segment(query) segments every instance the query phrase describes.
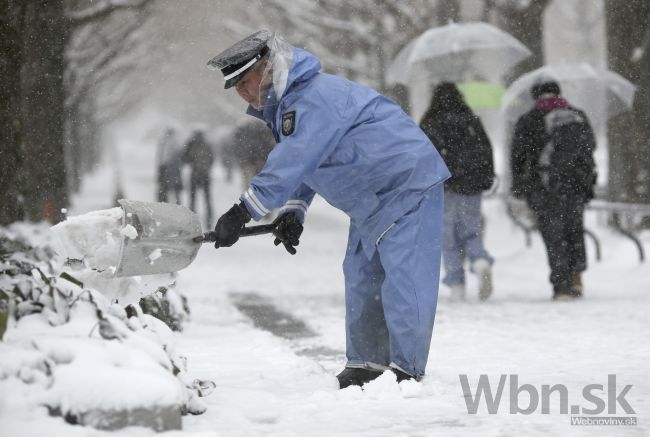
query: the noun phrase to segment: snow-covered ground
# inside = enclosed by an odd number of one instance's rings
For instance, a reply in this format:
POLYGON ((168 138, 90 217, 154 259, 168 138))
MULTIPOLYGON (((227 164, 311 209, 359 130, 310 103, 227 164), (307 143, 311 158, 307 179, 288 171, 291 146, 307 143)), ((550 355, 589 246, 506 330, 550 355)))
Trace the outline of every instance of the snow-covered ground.
MULTIPOLYGON (((196 375, 215 380, 218 390, 206 400, 210 408, 204 416, 186 418, 184 425, 189 430, 218 430, 224 435, 348 435, 353 436, 436 435, 579 435, 596 432, 605 435, 644 435, 650 430, 644 422, 650 412, 650 383, 647 379, 650 333, 648 318, 650 266, 639 264, 632 244, 600 227, 594 227, 603 240, 603 261, 593 263, 585 278, 587 296, 582 302, 551 303, 547 268, 540 238, 536 237, 530 250, 525 248, 523 235, 510 224, 499 201, 485 202, 488 221, 486 243, 498 261, 495 265, 496 293, 490 301, 481 304, 474 295, 467 303, 450 303, 446 289, 442 289, 427 374, 422 384, 398 384, 388 376, 369 384, 364 391, 353 388, 337 391, 334 376, 344 365, 344 313, 341 265, 346 235, 346 220, 321 201, 312 207, 298 254, 294 258, 272 245, 268 237, 249 238, 231 249, 204 248, 195 263, 181 275, 181 282, 193 303, 194 318, 179 344, 192 361, 196 375), (490 415, 483 403, 475 416, 468 413, 458 375, 466 373, 474 390, 480 374, 488 375, 495 391, 500 374, 517 374, 521 385, 566 384, 572 403, 580 403, 582 388, 589 384, 607 384, 607 374, 616 374, 620 392, 624 385, 634 385, 626 398, 638 415, 639 426, 627 428, 570 426, 570 415, 559 415, 559 400, 551 398, 551 414, 510 415, 507 387, 498 414, 490 415), (229 294, 253 292, 266 296, 280 308, 304 320, 318 335, 310 339, 286 340, 255 328, 249 319, 234 308, 229 294), (323 356, 309 352, 320 346, 325 350, 323 356)), ((527 394, 520 395, 520 408, 528 406, 527 394)))
MULTIPOLYGON (((487 222, 485 244, 497 260, 494 269, 495 293, 487 303, 478 302, 475 279, 470 277, 468 302, 450 302, 447 289, 442 286, 426 378, 421 383, 407 382, 398 385, 388 373, 367 385, 363 391, 355 387, 338 391, 335 375, 344 366, 344 317, 342 264, 347 232, 346 217, 317 197, 310 210, 297 256, 290 256, 268 236, 242 238, 234 247, 218 249, 205 245, 192 265, 180 273, 177 286, 188 297, 193 319, 177 337, 177 352, 187 356, 190 376, 214 381, 218 388, 205 399, 209 409, 204 415, 183 417, 183 432, 168 433, 175 436, 497 436, 650 435, 650 388, 648 360, 650 356, 650 262, 639 263, 634 244, 605 227, 593 211, 587 214, 588 227, 600 237, 604 256, 596 263, 593 245, 588 241, 590 268, 584 277, 586 297, 578 302, 551 302, 546 257, 539 235, 534 235, 532 247, 526 248, 523 233, 508 220, 502 201, 490 199, 483 204, 487 222), (608 375, 617 375, 617 393, 632 385, 625 399, 635 411, 637 426, 571 426, 571 414, 561 414, 558 393, 551 395, 550 414, 542 414, 541 404, 532 414, 510 414, 510 386, 506 383, 498 414, 489 414, 483 399, 476 414, 469 414, 459 376, 466 375, 473 391, 482 373, 488 375, 494 393, 501 375, 518 375, 519 386, 530 383, 540 392, 542 385, 565 384, 570 403, 593 408, 582 396, 583 386, 601 384, 607 389, 608 375), (256 326, 241 308, 248 304, 274 309, 276 316, 274 333, 256 326), (289 329, 297 322, 298 332, 289 329)), ((131 199, 153 200, 154 147, 135 141, 119 142, 125 193, 131 199)), ((110 171, 103 167, 85 181, 83 191, 74 199, 73 214, 111 207, 110 171)), ((240 184, 227 184, 217 166, 213 183, 214 199, 218 215, 229 208, 239 195, 240 184)), ((99 435, 104 433, 64 425, 60 419, 27 416, 54 431, 53 435, 99 435)), ((17 428, 15 419, 9 436, 37 435, 35 424, 17 428)), ((118 433, 125 436, 151 435, 146 429, 129 429, 118 433)), ((530 400, 524 391, 519 396, 519 408, 526 408, 530 400)), ((642 235, 645 250, 650 252, 650 233, 642 235)), ((616 416, 628 416, 618 404, 616 416)), ((604 392, 592 391, 607 401, 604 392)), ((0 413, 0 434, 4 434, 0 413)))

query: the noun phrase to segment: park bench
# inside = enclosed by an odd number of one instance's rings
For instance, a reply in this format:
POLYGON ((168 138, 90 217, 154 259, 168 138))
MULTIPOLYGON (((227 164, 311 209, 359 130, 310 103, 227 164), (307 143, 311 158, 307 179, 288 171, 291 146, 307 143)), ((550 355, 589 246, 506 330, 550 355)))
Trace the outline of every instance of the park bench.
MULTIPOLYGON (((586 211, 596 211, 608 213, 609 218, 608 223, 619 233, 632 241, 637 249, 640 263, 645 261, 645 253, 643 245, 637 234, 638 230, 637 223, 644 217, 650 217, 650 204, 645 204, 618 202, 612 202, 602 198, 598 198, 591 201, 586 207, 586 211)), ((527 247, 531 246, 531 234, 537 229, 534 220, 528 221, 524 219, 516 212, 513 202, 509 201, 510 196, 501 194, 493 194, 489 197, 497 196, 501 197, 506 205, 506 210, 509 217, 515 225, 524 231, 527 247)), ((585 227, 584 232, 594 244, 596 255, 596 260, 600 262, 601 256, 601 243, 596 234, 585 227)))

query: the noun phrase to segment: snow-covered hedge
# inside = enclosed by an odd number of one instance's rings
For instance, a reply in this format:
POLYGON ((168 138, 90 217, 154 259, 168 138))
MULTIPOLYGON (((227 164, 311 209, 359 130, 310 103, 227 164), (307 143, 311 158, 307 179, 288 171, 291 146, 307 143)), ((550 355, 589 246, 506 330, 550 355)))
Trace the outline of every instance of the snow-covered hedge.
POLYGON ((174 337, 170 327, 160 319, 172 320, 174 329, 180 329, 187 313, 183 308, 182 298, 173 290, 173 281, 162 287, 156 286, 157 294, 147 298, 150 304, 144 307, 164 309, 156 317, 144 313, 135 298, 146 297, 144 282, 133 278, 122 278, 116 282, 87 269, 75 270, 70 266, 65 267, 48 244, 48 227, 22 224, 0 229, 0 379, 0 392, 10 392, 28 399, 35 408, 45 406, 50 415, 62 416, 66 421, 107 429, 115 429, 131 425, 147 426, 157 430, 178 429, 181 425, 181 414, 200 414, 207 408, 198 397, 208 394, 215 385, 209 381, 189 380, 186 373, 186 360, 175 352, 174 337), (7 326, 3 333, 3 316, 7 326))
POLYGON ((140 299, 139 305, 143 312, 157 318, 165 323, 168 327, 174 331, 182 331, 183 324, 189 317, 190 309, 186 298, 177 292, 173 286, 159 287, 157 291, 140 299))

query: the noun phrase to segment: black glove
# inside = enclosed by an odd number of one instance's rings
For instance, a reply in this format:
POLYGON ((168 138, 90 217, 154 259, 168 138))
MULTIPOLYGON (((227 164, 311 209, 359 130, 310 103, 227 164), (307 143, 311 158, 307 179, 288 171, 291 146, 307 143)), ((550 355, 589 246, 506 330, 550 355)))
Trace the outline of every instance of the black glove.
POLYGON ((276 237, 274 243, 276 246, 282 243, 287 251, 294 256, 296 253, 295 246, 299 245, 299 238, 303 230, 303 226, 294 212, 288 212, 278 217, 272 224, 276 226, 272 234, 276 237))
POLYGON ((215 248, 232 246, 239 238, 244 225, 251 220, 251 216, 242 202, 238 205, 235 205, 218 219, 214 232, 215 242, 215 248))

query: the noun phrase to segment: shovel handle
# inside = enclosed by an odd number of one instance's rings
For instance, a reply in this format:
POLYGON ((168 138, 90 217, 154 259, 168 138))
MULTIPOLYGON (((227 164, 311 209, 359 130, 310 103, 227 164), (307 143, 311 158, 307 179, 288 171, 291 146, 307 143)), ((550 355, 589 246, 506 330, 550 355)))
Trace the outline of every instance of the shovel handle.
MULTIPOLYGON (((272 233, 276 226, 272 224, 265 224, 267 225, 262 225, 247 227, 244 228, 240 234, 241 237, 248 236, 252 236, 272 233)), ((202 242, 206 243, 211 242, 216 242, 216 237, 214 231, 210 231, 203 234, 203 235, 195 237, 192 241, 198 242, 202 242)))
POLYGON ((256 226, 246 227, 241 232, 240 236, 251 236, 267 234, 272 233, 275 229, 276 226, 273 224, 267 224, 261 225, 256 226))

